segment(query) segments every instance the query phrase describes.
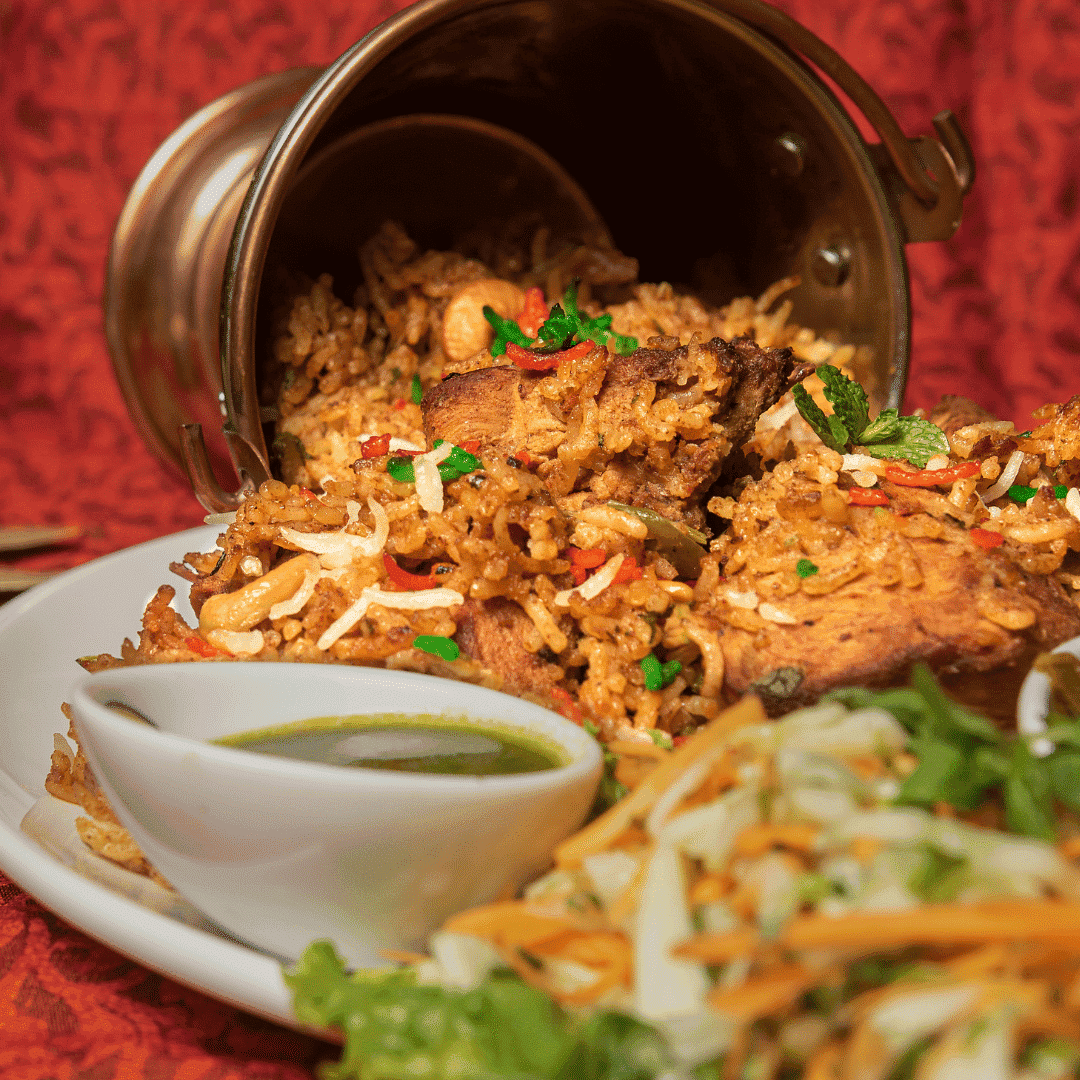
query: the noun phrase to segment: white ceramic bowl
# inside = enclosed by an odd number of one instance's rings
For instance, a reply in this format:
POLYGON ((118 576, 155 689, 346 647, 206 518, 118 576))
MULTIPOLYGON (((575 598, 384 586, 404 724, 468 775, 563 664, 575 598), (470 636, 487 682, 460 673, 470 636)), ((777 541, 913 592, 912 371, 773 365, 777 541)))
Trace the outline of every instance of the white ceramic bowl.
POLYGON ((100 672, 81 680, 71 699, 77 731, 96 776, 119 817, 150 860, 178 891, 229 932, 285 959, 295 959, 310 941, 329 938, 353 966, 377 964, 381 949, 419 948, 450 913, 497 898, 544 868, 555 845, 581 825, 595 795, 603 759, 594 737, 557 714, 514 697, 455 681, 402 672, 334 665, 220 662, 145 666, 100 672), (360 713, 442 714, 494 721, 555 743, 565 751, 569 764, 541 772, 476 778, 347 768, 275 757, 204 741, 228 735, 315 717, 360 713), (103 703, 120 700, 152 720, 156 728, 125 717, 103 703))
MULTIPOLYGON (((1046 730, 1046 719, 1049 709, 1049 697, 1050 683, 1047 676, 1033 669, 1028 674, 1023 681, 1017 701, 1017 726, 1020 733, 1036 735, 1046 730)), ((1065 642, 1052 651, 1056 652, 1068 652, 1080 659, 1080 636, 1065 642)), ((1036 754, 1045 754, 1050 752, 1052 747, 1048 740, 1036 740, 1033 744, 1033 749, 1036 754)))

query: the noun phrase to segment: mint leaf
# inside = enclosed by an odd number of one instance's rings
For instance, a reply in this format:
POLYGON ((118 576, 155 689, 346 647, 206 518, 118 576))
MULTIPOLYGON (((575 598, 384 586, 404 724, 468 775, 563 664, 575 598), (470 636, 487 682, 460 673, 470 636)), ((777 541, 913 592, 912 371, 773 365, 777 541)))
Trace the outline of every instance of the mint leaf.
POLYGON ((859 434, 858 441, 865 446, 874 443, 889 442, 897 438, 901 432, 901 426, 898 412, 894 407, 883 411, 859 434))
POLYGON ((848 430, 837 416, 826 416, 807 391, 800 383, 792 388, 793 396, 799 412, 825 445, 840 453, 845 453, 850 437, 848 430))
POLYGON ((918 468, 923 468, 931 457, 938 454, 948 454, 950 449, 947 438, 942 430, 930 422, 914 416, 897 416, 896 421, 899 426, 899 433, 888 441, 876 442, 864 447, 867 453, 878 458, 905 459, 918 468))
POLYGON ((828 418, 802 385, 796 385, 792 391, 795 402, 801 414, 825 445, 840 453, 847 453, 849 443, 859 445, 869 454, 879 458, 907 460, 918 468, 924 468, 928 460, 936 454, 949 454, 949 442, 940 428, 918 417, 898 415, 897 409, 885 409, 871 422, 869 418, 867 395, 861 386, 832 365, 820 364, 815 371, 825 385, 825 396, 833 406, 834 414, 828 418))
POLYGON ((828 364, 821 364, 815 369, 815 373, 824 384, 825 397, 833 405, 834 413, 841 421, 849 434, 851 441, 857 442, 869 423, 869 402, 865 391, 860 384, 850 379, 837 368, 828 364))

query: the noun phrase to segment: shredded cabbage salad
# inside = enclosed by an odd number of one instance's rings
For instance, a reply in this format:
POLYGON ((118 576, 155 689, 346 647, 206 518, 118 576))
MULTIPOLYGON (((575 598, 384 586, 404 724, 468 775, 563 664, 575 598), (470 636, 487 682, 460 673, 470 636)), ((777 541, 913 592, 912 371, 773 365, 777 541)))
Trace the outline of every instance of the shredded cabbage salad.
POLYGON ((1058 714, 1040 735, 1008 734, 946 697, 927 670, 919 669, 908 688, 885 691, 850 690, 771 722, 751 696, 675 747, 654 743, 608 748, 605 810, 555 851, 555 867, 517 899, 462 912, 431 938, 428 958, 390 972, 348 972, 328 942, 314 943, 286 976, 302 1022, 341 1029, 346 1043, 340 1062, 326 1068, 326 1080, 395 1080, 407 1078, 602 1080, 1017 1080, 1077 1076, 1080 1063, 1080 826, 1080 717, 1058 714))

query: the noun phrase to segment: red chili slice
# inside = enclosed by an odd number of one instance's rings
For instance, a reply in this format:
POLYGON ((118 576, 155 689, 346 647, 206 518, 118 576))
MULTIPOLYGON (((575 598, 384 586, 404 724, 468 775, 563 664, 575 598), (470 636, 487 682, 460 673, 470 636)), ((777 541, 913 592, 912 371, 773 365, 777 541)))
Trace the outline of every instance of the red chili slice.
POLYGON ((575 345, 568 349, 553 353, 536 353, 512 342, 507 344, 506 354, 515 365, 525 370, 534 371, 555 370, 562 362, 575 360, 587 355, 596 345, 591 341, 586 341, 575 345))
POLYGON ((596 569, 606 561, 607 555, 605 549, 599 547, 592 549, 580 549, 570 546, 567 550, 567 556, 573 565, 589 569, 596 569))
POLYGON ((525 301, 524 308, 517 321, 519 326, 525 335, 530 338, 536 338, 541 325, 546 321, 549 315, 548 307, 544 299, 543 290, 533 285, 525 290, 525 301))
POLYGON ((908 470, 893 464, 887 465, 886 470, 887 479, 902 486, 927 487, 949 484, 957 480, 977 476, 981 471, 981 462, 967 461, 945 469, 929 470, 908 470))
POLYGON ((383 557, 384 566, 391 582, 403 589, 410 591, 419 591, 436 587, 435 574, 417 574, 407 571, 400 567, 389 553, 384 552, 383 557))
POLYGON ((480 446, 480 439, 470 439, 458 444, 462 450, 469 454, 476 455, 480 446))
POLYGON ((641 579, 643 575, 643 571, 637 564, 635 556, 626 556, 612 581, 612 584, 618 584, 627 583, 641 579))
POLYGON ((970 529, 969 534, 974 543, 986 550, 990 550, 1004 544, 1005 537, 1000 533, 977 527, 970 529))
POLYGON ((889 498, 884 492, 877 488, 869 488, 853 487, 848 492, 848 498, 849 504, 859 506, 883 506, 889 504, 889 498))
POLYGON ((361 451, 363 459, 371 459, 386 456, 389 452, 389 446, 391 437, 388 432, 382 435, 374 436, 364 440, 361 444, 361 451))
POLYGON ((217 656, 226 655, 223 651, 213 646, 201 637, 193 634, 185 638, 184 643, 189 650, 205 658, 211 658, 217 656))
POLYGON ((551 697, 559 704, 557 710, 564 717, 574 723, 580 725, 584 722, 581 708, 568 691, 560 687, 553 687, 550 692, 551 697))
POLYGON ((525 450, 519 450, 512 455, 512 460, 517 461, 520 466, 527 469, 531 467, 535 462, 525 450))

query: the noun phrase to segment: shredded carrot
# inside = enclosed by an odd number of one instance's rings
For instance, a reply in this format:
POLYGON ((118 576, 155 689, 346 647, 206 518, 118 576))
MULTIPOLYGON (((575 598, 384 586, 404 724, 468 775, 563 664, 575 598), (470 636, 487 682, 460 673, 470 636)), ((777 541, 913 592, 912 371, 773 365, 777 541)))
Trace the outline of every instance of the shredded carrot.
POLYGON ((999 973, 1005 966, 1010 958, 1007 946, 995 943, 969 951, 945 961, 943 966, 954 975, 966 978, 999 973))
MULTIPOLYGON (((1011 941, 1044 942, 1074 954, 1080 952, 1080 903, 1032 900, 1004 900, 991 903, 932 905, 904 912, 855 912, 839 918, 815 914, 794 917, 779 934, 777 944, 794 949, 821 949, 842 948, 875 951, 921 945, 955 945, 1011 941)), ((707 962, 721 962, 754 951, 761 938, 744 930, 727 933, 702 934, 678 946, 674 951, 677 956, 707 962)))
POLYGON ((732 888, 734 883, 730 875, 722 872, 712 872, 704 875, 697 880, 689 890, 688 899, 691 906, 695 906, 720 901, 732 888))
POLYGON ((604 850, 637 818, 647 813, 668 787, 705 753, 719 746, 737 728, 751 724, 764 722, 766 718, 760 700, 755 696, 747 696, 695 733, 661 762, 637 788, 576 834, 556 848, 555 859, 557 865, 564 868, 576 866, 587 855, 604 850))
POLYGON ((1064 841, 1058 845, 1058 849, 1062 856, 1067 859, 1072 860, 1080 858, 1080 836, 1074 836, 1064 841))
POLYGON ((777 967, 767 974, 748 980, 736 988, 717 988, 711 992, 708 999, 711 1006, 741 1022, 748 1022, 771 1015, 791 1006, 811 987, 836 980, 838 972, 830 969, 811 969, 798 966, 777 967))
POLYGON ((842 1060, 843 1048, 841 1044, 834 1042, 829 1042, 818 1048, 813 1054, 805 1066, 802 1074, 803 1080, 839 1080, 839 1071, 842 1060))
POLYGON ((1017 1037, 1022 1040, 1038 1036, 1053 1037, 1074 1041, 1080 1041, 1080 1022, 1055 1008, 1039 1009, 1035 1014, 1019 1018, 1017 1024, 1017 1037))
POLYGON ((607 749, 612 752, 632 757, 649 758, 660 762, 670 756, 670 752, 650 741, 627 740, 616 740, 607 744, 607 749))
POLYGON ((414 965, 428 960, 429 959, 426 955, 406 950, 386 949, 383 949, 378 952, 382 958, 392 962, 407 965, 414 965))
POLYGON ((868 863, 879 853, 882 847, 881 841, 870 837, 856 837, 852 839, 851 850, 852 856, 861 863, 868 863))
POLYGON ((509 949, 529 949, 571 930, 577 930, 576 925, 565 918, 538 914, 528 909, 521 901, 503 901, 464 911, 451 917, 443 926, 447 930, 490 940, 499 946, 509 949))
POLYGON ((776 825, 761 823, 746 827, 735 837, 733 851, 735 855, 747 857, 757 857, 776 846, 792 848, 804 852, 812 851, 819 831, 818 827, 808 824, 776 825))

